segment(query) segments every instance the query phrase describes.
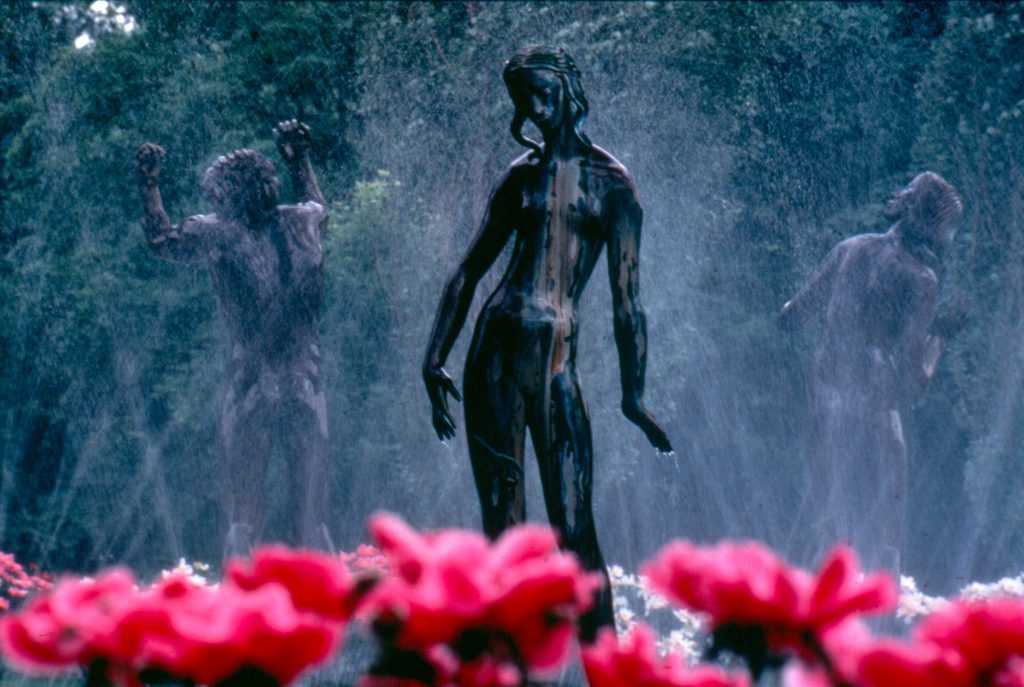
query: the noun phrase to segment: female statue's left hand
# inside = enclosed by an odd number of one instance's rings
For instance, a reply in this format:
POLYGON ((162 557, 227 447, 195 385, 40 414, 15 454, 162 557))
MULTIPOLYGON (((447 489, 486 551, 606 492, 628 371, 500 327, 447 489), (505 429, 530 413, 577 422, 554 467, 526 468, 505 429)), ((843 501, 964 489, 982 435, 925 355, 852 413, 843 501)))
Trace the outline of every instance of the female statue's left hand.
POLYGON ((644 432, 651 444, 661 453, 673 453, 674 450, 666 433, 653 416, 644 406, 642 402, 638 400, 623 401, 622 409, 625 416, 644 432))

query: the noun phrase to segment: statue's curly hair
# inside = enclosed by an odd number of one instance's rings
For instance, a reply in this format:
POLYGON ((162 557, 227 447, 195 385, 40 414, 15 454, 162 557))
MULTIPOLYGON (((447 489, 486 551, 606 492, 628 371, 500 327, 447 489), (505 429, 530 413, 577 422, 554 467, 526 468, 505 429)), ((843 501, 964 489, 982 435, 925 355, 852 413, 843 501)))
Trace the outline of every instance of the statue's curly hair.
POLYGON ((573 132, 586 148, 592 148, 593 144, 582 130, 582 126, 589 112, 589 105, 582 88, 580 72, 570 54, 564 48, 539 45, 531 45, 520 49, 506 62, 503 72, 503 78, 509 93, 516 105, 514 117, 510 127, 513 138, 539 155, 542 150, 541 145, 522 134, 522 127, 527 118, 527 112, 520 107, 515 96, 518 78, 525 70, 550 70, 557 75, 562 83, 564 96, 570 106, 569 114, 573 119, 573 132))
POLYGON ((242 149, 219 157, 205 172, 202 183, 203 192, 216 206, 236 218, 257 223, 275 212, 279 201, 279 181, 273 164, 261 153, 248 149, 242 149))
POLYGON ((958 219, 963 211, 962 202, 954 187, 937 174, 929 171, 919 174, 905 187, 892 195, 885 208, 885 215, 888 220, 900 223, 902 229, 917 238, 931 243, 945 239, 939 232, 948 232, 950 225, 958 219))

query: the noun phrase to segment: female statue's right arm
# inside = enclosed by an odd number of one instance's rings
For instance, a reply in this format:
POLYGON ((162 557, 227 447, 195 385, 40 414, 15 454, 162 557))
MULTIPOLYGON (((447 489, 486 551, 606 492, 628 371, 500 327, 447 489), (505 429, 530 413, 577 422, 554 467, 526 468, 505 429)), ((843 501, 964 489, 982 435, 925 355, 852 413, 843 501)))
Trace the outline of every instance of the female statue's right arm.
POLYGON ((453 380, 443 368, 448 355, 464 324, 478 282, 497 258, 513 230, 510 218, 514 209, 512 202, 517 197, 510 181, 510 174, 506 173, 492 194, 485 216, 460 265, 449 279, 436 315, 429 344, 423 365, 423 376, 432 408, 432 419, 435 430, 441 440, 453 439, 455 432, 455 423, 447 402, 447 393, 451 394, 457 401, 462 401, 453 380))

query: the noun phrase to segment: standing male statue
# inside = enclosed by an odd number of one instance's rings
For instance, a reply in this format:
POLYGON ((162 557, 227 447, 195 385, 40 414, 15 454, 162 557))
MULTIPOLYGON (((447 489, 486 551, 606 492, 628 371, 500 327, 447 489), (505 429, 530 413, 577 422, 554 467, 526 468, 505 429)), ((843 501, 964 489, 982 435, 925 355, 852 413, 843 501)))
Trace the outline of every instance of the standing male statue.
POLYGON ((582 292, 605 245, 614 307, 614 329, 620 358, 623 411, 660 451, 672 451, 668 437, 643 405, 647 345, 645 316, 639 301, 639 249, 642 213, 630 174, 613 156, 593 145, 580 129, 589 110, 573 60, 563 49, 534 46, 518 51, 505 66, 504 79, 515 109, 511 135, 532 151, 512 162, 492 193, 482 224, 446 288, 435 321, 423 368, 436 433, 443 440, 453 437, 455 425, 447 403, 447 394, 461 398, 443 365, 465 321, 476 285, 511 238, 515 241, 510 263, 496 291, 490 295, 477 321, 465 369, 465 415, 471 460, 486 534, 492 537, 525 519, 524 482, 524 438, 529 428, 538 462, 549 521, 560 532, 563 544, 578 555, 583 565, 604 575, 604 584, 581 630, 585 639, 591 639, 600 625, 613 625, 611 594, 592 515, 592 442, 590 424, 575 365, 578 334, 577 307, 582 292), (527 119, 537 126, 544 139, 542 144, 527 139, 520 130, 527 119))
POLYGON ((785 325, 799 325, 811 319, 821 320, 821 330, 812 368, 810 413, 807 441, 810 498, 817 513, 822 548, 841 540, 852 543, 868 569, 885 568, 897 574, 906 515, 907 461, 900 412, 925 392, 949 338, 962 326, 962 315, 934 318, 942 258, 953 240, 955 223, 963 209, 954 188, 935 173, 925 172, 891 197, 885 215, 894 224, 885 234, 863 234, 844 240, 829 253, 811 279, 781 311, 785 325))
POLYGON ((184 262, 207 261, 230 343, 226 387, 219 421, 219 449, 229 522, 224 556, 246 556, 260 537, 264 522, 268 463, 275 443, 289 463, 290 492, 299 496, 299 508, 290 525, 295 543, 322 548, 327 543, 325 523, 329 477, 327 423, 318 347, 318 321, 323 299, 321 234, 327 222, 327 209, 309 160, 310 132, 307 126, 294 120, 279 123, 273 133, 301 203, 279 206, 279 183, 272 163, 258 152, 243 149, 218 158, 206 172, 201 187, 214 208, 214 214, 193 216, 172 226, 163 207, 158 182, 164 150, 150 142, 139 147, 135 160, 144 212, 142 224, 151 250, 162 258, 184 262))

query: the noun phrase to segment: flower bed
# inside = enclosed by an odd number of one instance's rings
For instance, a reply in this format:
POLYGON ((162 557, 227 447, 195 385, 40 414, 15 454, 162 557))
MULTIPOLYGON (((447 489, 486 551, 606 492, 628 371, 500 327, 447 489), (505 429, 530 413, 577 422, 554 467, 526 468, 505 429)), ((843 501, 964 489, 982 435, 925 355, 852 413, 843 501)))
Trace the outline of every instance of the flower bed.
MULTIPOLYGON (((140 585, 128 570, 112 569, 92 578, 67 578, 51 586, 46 577, 29 575, 10 557, 0 559, 7 603, 21 605, 0 619, 0 647, 7 663, 30 675, 79 674, 88 687, 169 684, 221 687, 274 687, 292 684, 339 654, 351 624, 366 628, 376 641, 376 659, 359 681, 360 687, 514 687, 556 675, 575 655, 575 623, 588 608, 601 578, 582 569, 572 554, 561 551, 551 530, 533 525, 511 529, 494 543, 475 533, 453 530, 420 534, 394 516, 373 517, 369 526, 375 545, 342 556, 270 546, 258 549, 249 562, 232 561, 219 584, 211 584, 184 564, 151 585, 140 585)), ((621 636, 608 627, 578 654, 591 687, 745 687, 759 683, 797 687, 1024 687, 1024 601, 1007 593, 1012 580, 987 589, 975 585, 967 598, 949 602, 922 596, 906 578, 900 614, 922 616, 909 641, 873 637, 862 618, 895 610, 900 596, 894 582, 883 574, 863 575, 850 548, 834 548, 816 575, 791 567, 761 544, 729 542, 707 548, 676 540, 643 567, 641 579, 612 568, 621 636), (683 628, 660 638, 631 611, 622 591, 644 601, 646 614, 669 603, 683 628)))

